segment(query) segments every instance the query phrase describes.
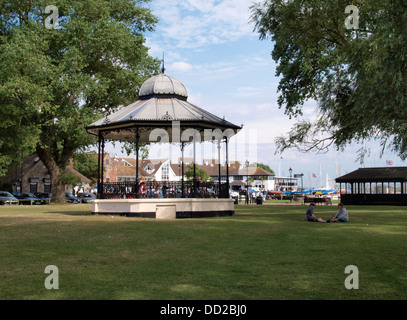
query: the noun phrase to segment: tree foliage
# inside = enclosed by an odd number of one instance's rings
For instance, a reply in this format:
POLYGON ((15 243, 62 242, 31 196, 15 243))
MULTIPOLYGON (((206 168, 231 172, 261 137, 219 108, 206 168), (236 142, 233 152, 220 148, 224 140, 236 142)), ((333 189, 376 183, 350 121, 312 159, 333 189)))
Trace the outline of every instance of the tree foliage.
MULTIPOLYGON (((207 172, 203 169, 196 166, 195 170, 196 174, 196 179, 202 182, 209 182, 213 181, 207 172)), ((185 176, 186 177, 188 181, 193 181, 194 173, 194 168, 193 164, 189 164, 186 169, 185 176)))
POLYGON ((97 153, 93 151, 94 152, 76 152, 73 156, 73 168, 80 173, 86 177, 90 179, 95 178, 93 179, 97 179, 98 175, 98 157, 97 153))
POLYGON ((263 169, 273 174, 275 174, 273 170, 269 167, 271 166, 261 163, 260 163, 255 162, 251 164, 248 166, 253 167, 258 167, 263 169))
POLYGON ((70 185, 74 185, 74 186, 80 183, 81 181, 81 179, 77 176, 68 170, 63 170, 60 174, 59 178, 63 184, 70 185))
POLYGON ((53 190, 56 201, 65 201, 60 175, 68 164, 75 151, 84 149, 96 140, 85 131, 85 126, 116 110, 119 106, 126 105, 138 99, 139 87, 143 81, 159 71, 159 61, 149 57, 143 32, 152 30, 157 20, 150 10, 141 5, 149 0, 56 0, 51 3, 58 8, 58 29, 46 28, 45 23, 50 14, 44 11, 49 2, 43 0, 9 0, 0 2, 0 106, 0 169, 12 162, 16 150, 27 153, 35 151, 51 173, 53 190))
POLYGON ((288 116, 298 118, 297 122, 286 137, 280 137, 276 140, 279 151, 294 147, 302 151, 327 150, 329 146, 334 145, 340 150, 352 142, 379 141, 383 149, 389 148, 397 152, 404 160, 407 156, 407 2, 400 0, 356 0, 351 3, 359 9, 359 25, 355 28, 349 29, 345 27, 345 21, 350 14, 344 11, 351 2, 343 0, 328 1, 316 0, 269 0, 252 5, 252 21, 261 39, 271 39, 274 44, 272 57, 277 64, 277 76, 280 77, 278 103, 288 116), (301 119, 304 102, 311 99, 318 101, 317 119, 313 121, 301 119))

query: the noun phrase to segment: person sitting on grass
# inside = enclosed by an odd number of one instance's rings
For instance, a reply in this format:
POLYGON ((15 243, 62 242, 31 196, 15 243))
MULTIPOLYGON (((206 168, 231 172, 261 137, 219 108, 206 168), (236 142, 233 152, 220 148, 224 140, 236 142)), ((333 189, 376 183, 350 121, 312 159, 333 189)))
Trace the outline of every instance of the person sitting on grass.
POLYGON ((314 203, 311 203, 308 208, 306 212, 306 220, 308 221, 315 222, 319 222, 326 223, 331 221, 327 220, 329 221, 326 221, 321 218, 316 217, 313 212, 315 205, 314 203))
POLYGON ((339 209, 335 216, 330 220, 333 222, 347 222, 349 221, 349 217, 348 213, 346 209, 342 203, 339 203, 338 205, 338 209, 339 209))

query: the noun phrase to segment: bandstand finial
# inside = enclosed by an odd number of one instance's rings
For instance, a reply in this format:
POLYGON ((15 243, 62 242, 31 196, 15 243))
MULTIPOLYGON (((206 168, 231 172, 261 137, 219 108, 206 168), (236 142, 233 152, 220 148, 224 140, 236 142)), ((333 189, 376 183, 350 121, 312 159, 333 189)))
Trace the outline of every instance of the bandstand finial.
POLYGON ((165 72, 165 53, 163 50, 162 68, 162 74, 166 73, 165 72))

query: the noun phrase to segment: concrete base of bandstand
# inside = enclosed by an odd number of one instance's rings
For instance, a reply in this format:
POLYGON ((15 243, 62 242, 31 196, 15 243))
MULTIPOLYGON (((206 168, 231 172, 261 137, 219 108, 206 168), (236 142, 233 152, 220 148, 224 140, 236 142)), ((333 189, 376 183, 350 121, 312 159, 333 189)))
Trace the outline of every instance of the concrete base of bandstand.
POLYGON ((196 218, 232 216, 234 213, 234 199, 216 199, 176 198, 165 199, 155 198, 153 199, 97 199, 92 202, 92 213, 102 215, 117 215, 131 217, 162 219, 173 219, 196 218))

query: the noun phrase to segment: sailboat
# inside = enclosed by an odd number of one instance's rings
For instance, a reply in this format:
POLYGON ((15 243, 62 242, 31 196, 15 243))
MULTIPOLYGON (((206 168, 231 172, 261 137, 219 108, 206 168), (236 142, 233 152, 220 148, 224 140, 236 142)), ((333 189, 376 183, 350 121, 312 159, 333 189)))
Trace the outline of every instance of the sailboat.
POLYGON ((332 197, 334 197, 339 194, 337 190, 334 187, 333 180, 331 180, 327 172, 326 175, 326 180, 325 187, 323 187, 319 188, 319 194, 324 195, 328 195, 332 197))

